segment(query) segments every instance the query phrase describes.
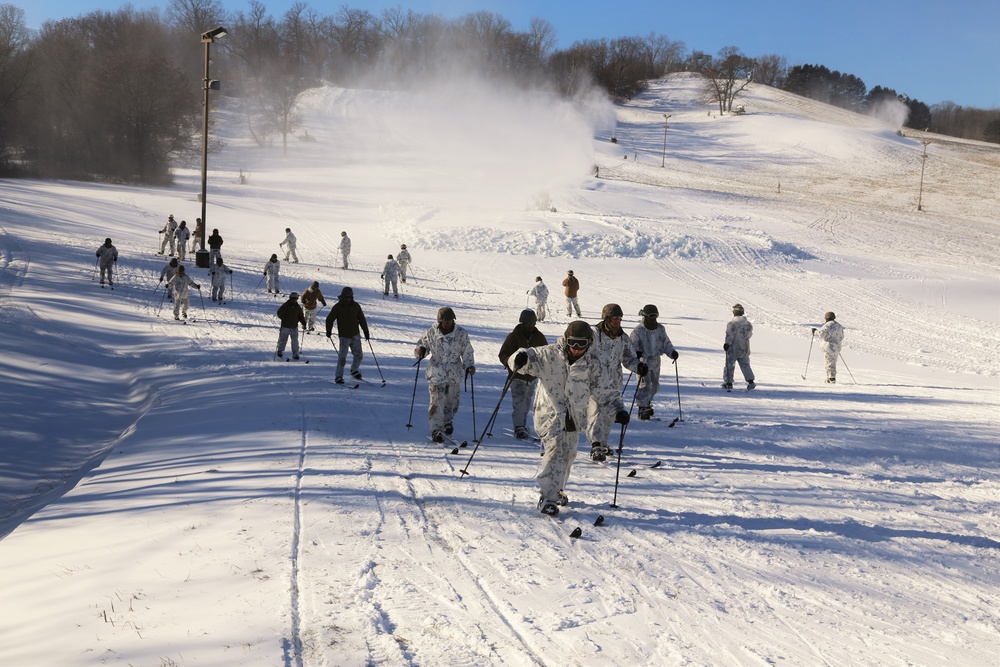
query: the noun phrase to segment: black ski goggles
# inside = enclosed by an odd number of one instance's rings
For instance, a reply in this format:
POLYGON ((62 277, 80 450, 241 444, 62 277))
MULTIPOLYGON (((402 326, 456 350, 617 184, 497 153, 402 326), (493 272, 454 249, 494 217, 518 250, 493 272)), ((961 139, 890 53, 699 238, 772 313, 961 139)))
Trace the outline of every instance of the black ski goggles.
POLYGON ((591 340, 586 337, 569 337, 565 340, 568 346, 573 349, 586 349, 590 346, 591 340))

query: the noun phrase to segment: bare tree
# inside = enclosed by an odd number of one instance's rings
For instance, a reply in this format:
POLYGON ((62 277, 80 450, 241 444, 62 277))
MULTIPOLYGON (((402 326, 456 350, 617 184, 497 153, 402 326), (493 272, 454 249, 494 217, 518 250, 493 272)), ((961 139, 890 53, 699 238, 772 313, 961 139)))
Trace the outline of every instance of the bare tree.
POLYGON ((755 61, 745 56, 734 46, 728 46, 720 50, 717 58, 713 59, 702 71, 706 81, 706 92, 710 100, 718 103, 720 114, 731 111, 736 98, 754 79, 755 61))
POLYGON ((23 9, 3 3, 0 7, 0 167, 6 169, 13 158, 13 152, 18 123, 22 109, 21 102, 26 98, 28 89, 28 78, 32 69, 32 60, 30 52, 30 34, 25 24, 25 15, 23 9))
POLYGON ((788 69, 787 59, 783 56, 775 54, 766 54, 756 58, 756 67, 754 71, 754 82, 776 88, 781 88, 784 82, 788 69))

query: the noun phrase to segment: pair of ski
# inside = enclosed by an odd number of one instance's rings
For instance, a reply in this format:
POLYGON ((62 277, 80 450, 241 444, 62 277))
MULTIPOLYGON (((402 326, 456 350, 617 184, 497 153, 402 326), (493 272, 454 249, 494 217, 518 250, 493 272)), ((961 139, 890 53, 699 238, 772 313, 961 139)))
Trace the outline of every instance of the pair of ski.
POLYGON ((467 441, 459 442, 447 434, 441 433, 439 437, 443 438, 443 442, 436 442, 431 436, 429 440, 443 446, 446 450, 450 448, 449 454, 455 455, 459 454, 460 448, 465 448, 469 445, 467 441))

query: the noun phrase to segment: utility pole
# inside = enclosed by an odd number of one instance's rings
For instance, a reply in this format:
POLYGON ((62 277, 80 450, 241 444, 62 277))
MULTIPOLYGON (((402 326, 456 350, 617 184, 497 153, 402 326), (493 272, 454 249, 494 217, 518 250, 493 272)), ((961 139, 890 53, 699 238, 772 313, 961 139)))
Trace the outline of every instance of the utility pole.
POLYGON ((927 146, 932 142, 929 140, 923 140, 922 166, 921 170, 920 185, 919 189, 917 210, 922 212, 922 192, 927 155, 927 146))
POLYGON ((671 115, 664 114, 664 135, 662 157, 661 164, 661 168, 665 167, 665 152, 667 136, 668 122, 667 122, 671 115))

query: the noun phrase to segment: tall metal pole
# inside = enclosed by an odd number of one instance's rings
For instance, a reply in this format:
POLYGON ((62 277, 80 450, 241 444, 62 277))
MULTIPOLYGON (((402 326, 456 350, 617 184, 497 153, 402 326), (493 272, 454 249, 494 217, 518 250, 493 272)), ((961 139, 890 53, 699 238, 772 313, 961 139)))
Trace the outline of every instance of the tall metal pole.
POLYGON ((203 139, 201 169, 201 217, 202 225, 201 250, 205 250, 205 242, 207 222, 206 210, 207 200, 207 167, 208 145, 209 101, 209 91, 210 81, 209 76, 210 48, 213 38, 206 38, 206 33, 201 37, 204 44, 203 108, 203 139))
POLYGON ((207 166, 208 144, 209 108, 209 89, 219 90, 218 82, 211 80, 209 76, 210 60, 210 47, 216 38, 222 37, 228 34, 227 30, 221 26, 212 30, 202 33, 201 40, 204 45, 203 105, 203 136, 201 174, 201 212, 202 232, 200 240, 200 249, 196 256, 199 268, 207 268, 208 257, 205 247, 205 241, 207 234, 207 217, 206 213, 207 201, 207 166), (200 263, 205 262, 205 267, 200 263))
POLYGON ((918 200, 918 205, 917 210, 922 212, 922 191, 927 155, 927 145, 932 142, 929 140, 922 140, 923 145, 922 164, 918 200))
POLYGON ((671 115, 664 114, 665 121, 664 122, 664 135, 662 157, 661 164, 661 168, 665 167, 665 151, 667 138, 668 120, 671 115))

